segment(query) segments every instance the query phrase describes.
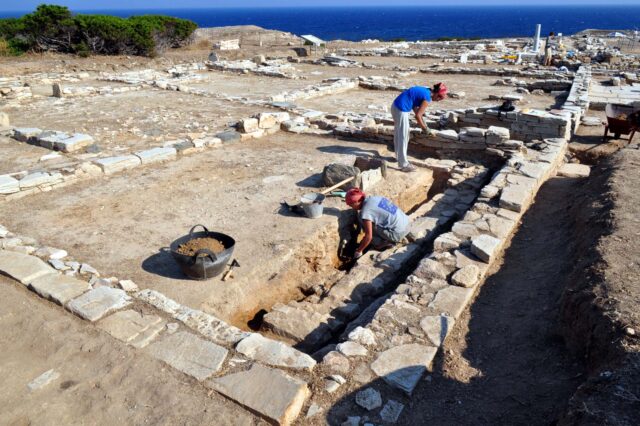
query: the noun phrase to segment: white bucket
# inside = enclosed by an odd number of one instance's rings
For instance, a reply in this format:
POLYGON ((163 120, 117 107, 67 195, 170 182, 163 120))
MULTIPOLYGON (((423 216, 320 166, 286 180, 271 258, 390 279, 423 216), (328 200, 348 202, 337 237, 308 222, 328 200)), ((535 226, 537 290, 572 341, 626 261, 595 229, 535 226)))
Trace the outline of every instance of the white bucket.
POLYGON ((317 193, 307 193, 302 196, 300 200, 301 204, 306 215, 310 218, 318 218, 322 216, 323 211, 323 207, 322 203, 325 199, 325 195, 317 193))

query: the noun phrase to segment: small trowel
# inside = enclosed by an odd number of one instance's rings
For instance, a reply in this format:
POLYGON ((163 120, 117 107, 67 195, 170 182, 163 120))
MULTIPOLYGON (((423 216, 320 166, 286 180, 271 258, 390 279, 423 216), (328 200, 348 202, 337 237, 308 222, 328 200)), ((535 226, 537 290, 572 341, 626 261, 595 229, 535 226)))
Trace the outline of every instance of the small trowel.
POLYGON ((239 263, 235 258, 230 265, 229 269, 225 272, 222 278, 222 281, 226 281, 230 278, 233 278, 233 269, 236 267, 240 267, 240 265, 239 263))

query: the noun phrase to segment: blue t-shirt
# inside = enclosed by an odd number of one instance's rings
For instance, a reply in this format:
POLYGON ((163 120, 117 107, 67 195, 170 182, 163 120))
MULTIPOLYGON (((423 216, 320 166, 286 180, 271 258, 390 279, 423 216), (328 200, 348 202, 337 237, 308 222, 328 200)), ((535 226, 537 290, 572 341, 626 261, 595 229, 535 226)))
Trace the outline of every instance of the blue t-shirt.
POLYGON ((405 112, 409 112, 421 105, 423 101, 431 102, 431 90, 427 88, 419 86, 414 86, 402 92, 394 101, 393 105, 399 110, 405 112))
POLYGON ((410 221, 407 215, 388 199, 380 196, 366 196, 360 214, 361 220, 368 220, 378 227, 399 233, 403 233, 408 229, 410 221))

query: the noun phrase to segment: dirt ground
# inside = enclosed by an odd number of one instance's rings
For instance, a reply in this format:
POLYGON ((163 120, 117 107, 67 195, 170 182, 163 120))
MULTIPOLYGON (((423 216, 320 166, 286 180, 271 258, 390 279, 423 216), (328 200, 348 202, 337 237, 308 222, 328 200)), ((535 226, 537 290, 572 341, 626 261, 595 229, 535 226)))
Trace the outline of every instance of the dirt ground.
MULTIPOLYGON (((89 263, 107 276, 132 279, 142 288, 153 288, 193 308, 201 308, 233 322, 239 308, 250 307, 255 315, 257 301, 265 304, 290 300, 292 289, 298 290, 304 276, 300 275, 286 286, 273 278, 286 272, 283 268, 288 260, 309 258, 309 265, 300 265, 300 274, 311 274, 315 259, 330 266, 335 253, 328 248, 338 244, 336 215, 342 210, 348 210, 342 202, 331 198, 326 201, 324 217, 315 220, 278 213, 283 199, 298 201, 301 195, 321 187, 321 171, 326 164, 334 162, 353 164, 356 155, 387 155, 385 145, 345 141, 329 138, 280 133, 251 142, 231 144, 159 166, 144 168, 71 186, 64 191, 54 191, 24 198, 18 203, 6 203, 0 206, 3 224, 21 234, 32 236, 44 244, 65 249, 78 260, 89 263), (196 224, 203 224, 210 229, 231 235, 237 242, 233 255, 241 265, 234 280, 222 283, 219 278, 202 282, 185 279, 166 249, 173 240, 185 234, 196 224), (255 287, 269 284, 268 288, 261 292, 255 287)), ((385 185, 395 185, 387 196, 405 193, 424 178, 422 189, 425 199, 432 172, 423 169, 410 175, 390 170, 389 184, 381 183, 376 192, 385 191, 385 185)))
MULTIPOLYGON (((614 134, 609 133, 605 141, 604 136, 604 132, 606 120, 606 114, 602 111, 597 111, 589 110, 586 116, 599 118, 603 124, 599 126, 589 126, 581 125, 571 141, 569 147, 570 152, 581 162, 587 164, 597 164, 600 160, 604 160, 629 144, 629 135, 621 135, 621 138, 616 139, 614 134)), ((640 135, 634 137, 634 144, 640 143, 640 135)))
MULTIPOLYGON (((181 137, 185 137, 187 133, 221 130, 225 129, 229 123, 257 112, 254 107, 222 100, 186 94, 180 92, 148 89, 105 96, 98 96, 56 99, 52 97, 37 98, 27 104, 13 105, 2 109, 11 117, 12 125, 19 127, 36 127, 46 130, 87 133, 94 138, 104 153, 118 153, 131 150, 139 150, 158 145, 160 141, 167 141, 181 137)), ((268 110, 265 106, 259 111, 268 110)))
MULTIPOLYGON (((465 92, 465 97, 461 99, 448 98, 442 101, 430 105, 430 110, 470 108, 497 104, 499 101, 489 99, 489 95, 501 96, 515 93, 515 88, 506 86, 492 86, 498 78, 494 77, 469 75, 430 74, 420 73, 398 79, 399 83, 407 88, 415 85, 430 86, 441 81, 445 82, 451 92, 465 92)), ((393 100, 400 93, 395 91, 380 91, 360 89, 350 91, 333 95, 299 101, 295 104, 308 108, 333 113, 344 111, 364 112, 369 111, 386 111, 393 100)), ((523 95, 524 100, 517 103, 522 107, 542 109, 553 107, 556 103, 556 99, 550 94, 542 95, 523 95)))
POLYGON ((639 197, 637 191, 639 180, 637 170, 640 165, 640 152, 635 149, 624 149, 598 167, 598 176, 591 186, 592 191, 586 198, 585 208, 572 208, 576 226, 583 231, 582 245, 578 251, 581 255, 576 259, 576 267, 563 299, 562 314, 563 331, 571 350, 584 359, 592 375, 580 387, 572 399, 562 423, 568 425, 590 424, 634 425, 640 417, 640 342, 638 338, 640 327, 640 273, 638 248, 634 242, 638 234, 639 197))
POLYGON ((410 425, 422 422, 439 425, 452 424, 468 425, 477 424, 548 425, 560 416, 569 398, 583 378, 581 364, 567 355, 557 324, 560 297, 573 261, 573 234, 567 208, 575 199, 576 181, 564 178, 554 178, 545 184, 537 195, 535 203, 525 215, 520 228, 505 252, 502 265, 483 285, 474 302, 456 325, 454 332, 445 342, 443 353, 437 358, 431 378, 422 382, 415 391, 416 396, 402 418, 402 424, 410 425))
POLYGON ((228 425, 255 425, 264 423, 233 403, 207 389, 196 381, 152 358, 114 339, 94 326, 66 312, 56 305, 39 298, 14 281, 0 276, 0 339, 3 349, 0 353, 0 374, 3 378, 0 390, 0 424, 16 426, 31 425, 102 425, 111 424, 198 425, 205 424, 228 425), (26 385, 51 368, 60 373, 59 378, 43 388, 30 391, 26 385))

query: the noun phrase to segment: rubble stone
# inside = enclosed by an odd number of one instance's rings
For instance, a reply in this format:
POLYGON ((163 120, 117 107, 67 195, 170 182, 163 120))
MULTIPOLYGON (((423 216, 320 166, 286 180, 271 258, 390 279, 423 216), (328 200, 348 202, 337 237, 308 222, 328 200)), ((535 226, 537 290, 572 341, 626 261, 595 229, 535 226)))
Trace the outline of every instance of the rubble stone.
POLYGON ((78 297, 72 300, 67 304, 67 308, 72 312, 83 318, 93 322, 98 320, 113 311, 123 308, 131 303, 131 298, 125 292, 121 290, 103 286, 89 291, 78 297))
POLYGON ((380 354, 370 366, 376 375, 383 378, 388 384, 401 390, 410 395, 417 385, 424 372, 428 369, 437 351, 437 348, 418 344, 407 344, 391 348, 380 354))
POLYGON ((240 353, 251 359, 273 366, 300 369, 311 371, 317 363, 308 355, 301 352, 281 342, 268 339, 257 333, 251 333, 249 336, 243 339, 237 344, 236 349, 240 353))
POLYGON ((367 388, 363 390, 356 393, 355 397, 355 401, 357 405, 364 408, 369 411, 373 410, 382 406, 382 398, 380 392, 379 392, 372 388, 367 388))

